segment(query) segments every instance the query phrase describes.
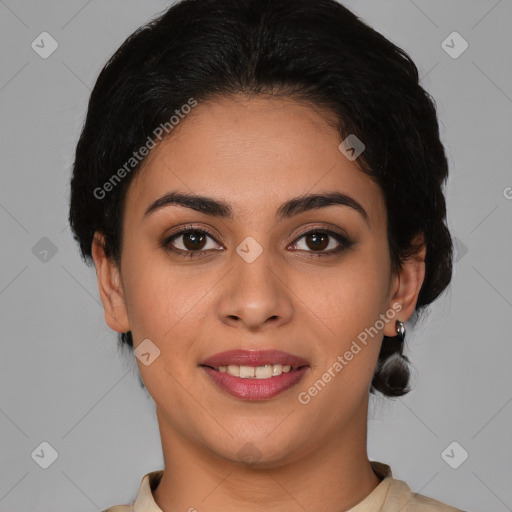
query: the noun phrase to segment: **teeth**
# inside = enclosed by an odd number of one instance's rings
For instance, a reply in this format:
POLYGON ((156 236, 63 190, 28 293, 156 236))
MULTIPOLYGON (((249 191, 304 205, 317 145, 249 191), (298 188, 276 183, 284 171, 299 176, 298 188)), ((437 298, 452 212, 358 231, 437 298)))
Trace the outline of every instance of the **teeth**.
POLYGON ((218 370, 222 373, 227 373, 232 376, 243 378, 248 378, 265 379, 274 376, 278 376, 283 373, 287 373, 291 371, 291 366, 289 365, 274 364, 272 365, 269 364, 256 367, 240 365, 219 366, 218 370))

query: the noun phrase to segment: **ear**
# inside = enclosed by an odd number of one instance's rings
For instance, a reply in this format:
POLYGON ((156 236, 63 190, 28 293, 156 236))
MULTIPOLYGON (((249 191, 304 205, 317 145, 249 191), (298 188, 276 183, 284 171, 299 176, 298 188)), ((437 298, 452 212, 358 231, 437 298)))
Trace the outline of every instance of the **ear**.
MULTIPOLYGON (((417 250, 408 258, 402 262, 400 271, 392 276, 388 307, 397 310, 396 319, 406 322, 411 316, 415 309, 419 293, 425 277, 425 265, 426 247, 423 234, 420 234, 412 241, 417 250), (402 309, 397 308, 398 303, 402 309)), ((384 335, 391 337, 396 336, 395 322, 388 322, 384 330, 384 335)))
POLYGON ((129 331, 130 329, 126 307, 124 293, 117 264, 109 259, 105 254, 104 243, 104 235, 97 231, 94 235, 92 246, 92 254, 96 270, 99 291, 101 300, 104 308, 105 320, 108 326, 115 331, 122 333, 129 331))

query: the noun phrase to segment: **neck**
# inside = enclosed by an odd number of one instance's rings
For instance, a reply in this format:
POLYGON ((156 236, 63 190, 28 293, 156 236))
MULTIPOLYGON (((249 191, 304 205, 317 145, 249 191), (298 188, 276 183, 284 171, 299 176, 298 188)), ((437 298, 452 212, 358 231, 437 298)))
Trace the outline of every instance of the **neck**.
POLYGON ((323 510, 332 512, 347 510, 361 501, 381 482, 371 467, 366 450, 366 410, 363 423, 358 422, 332 437, 331 441, 323 444, 285 464, 262 467, 252 467, 228 460, 178 435, 170 429, 165 428, 165 422, 159 417, 160 430, 164 455, 165 471, 159 486, 153 492, 154 499, 163 512, 206 510, 210 512, 242 512, 264 507, 266 512, 302 512, 306 510, 317 510, 320 502, 323 510))

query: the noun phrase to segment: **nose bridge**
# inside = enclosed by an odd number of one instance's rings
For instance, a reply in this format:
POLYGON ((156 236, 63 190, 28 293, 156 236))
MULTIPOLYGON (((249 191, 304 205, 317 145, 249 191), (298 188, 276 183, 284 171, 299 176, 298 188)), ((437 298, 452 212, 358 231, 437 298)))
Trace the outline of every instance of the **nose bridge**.
POLYGON ((292 301, 288 289, 282 282, 278 270, 275 266, 277 260, 272 257, 271 251, 265 249, 254 239, 248 236, 237 248, 233 254, 232 261, 233 268, 229 275, 218 305, 218 313, 222 321, 243 323, 246 327, 253 329, 263 327, 267 322, 275 327, 278 323, 289 322, 293 309, 292 301))

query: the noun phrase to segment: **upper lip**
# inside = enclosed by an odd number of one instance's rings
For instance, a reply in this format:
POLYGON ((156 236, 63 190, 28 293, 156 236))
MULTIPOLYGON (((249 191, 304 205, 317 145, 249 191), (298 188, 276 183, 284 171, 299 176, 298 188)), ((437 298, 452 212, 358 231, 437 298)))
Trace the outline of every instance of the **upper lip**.
POLYGON ((279 350, 246 350, 238 349, 236 350, 229 350, 215 354, 202 361, 201 366, 208 366, 216 368, 220 366, 236 365, 251 366, 255 367, 270 364, 277 364, 288 365, 295 369, 302 366, 308 366, 309 362, 305 359, 279 350))

